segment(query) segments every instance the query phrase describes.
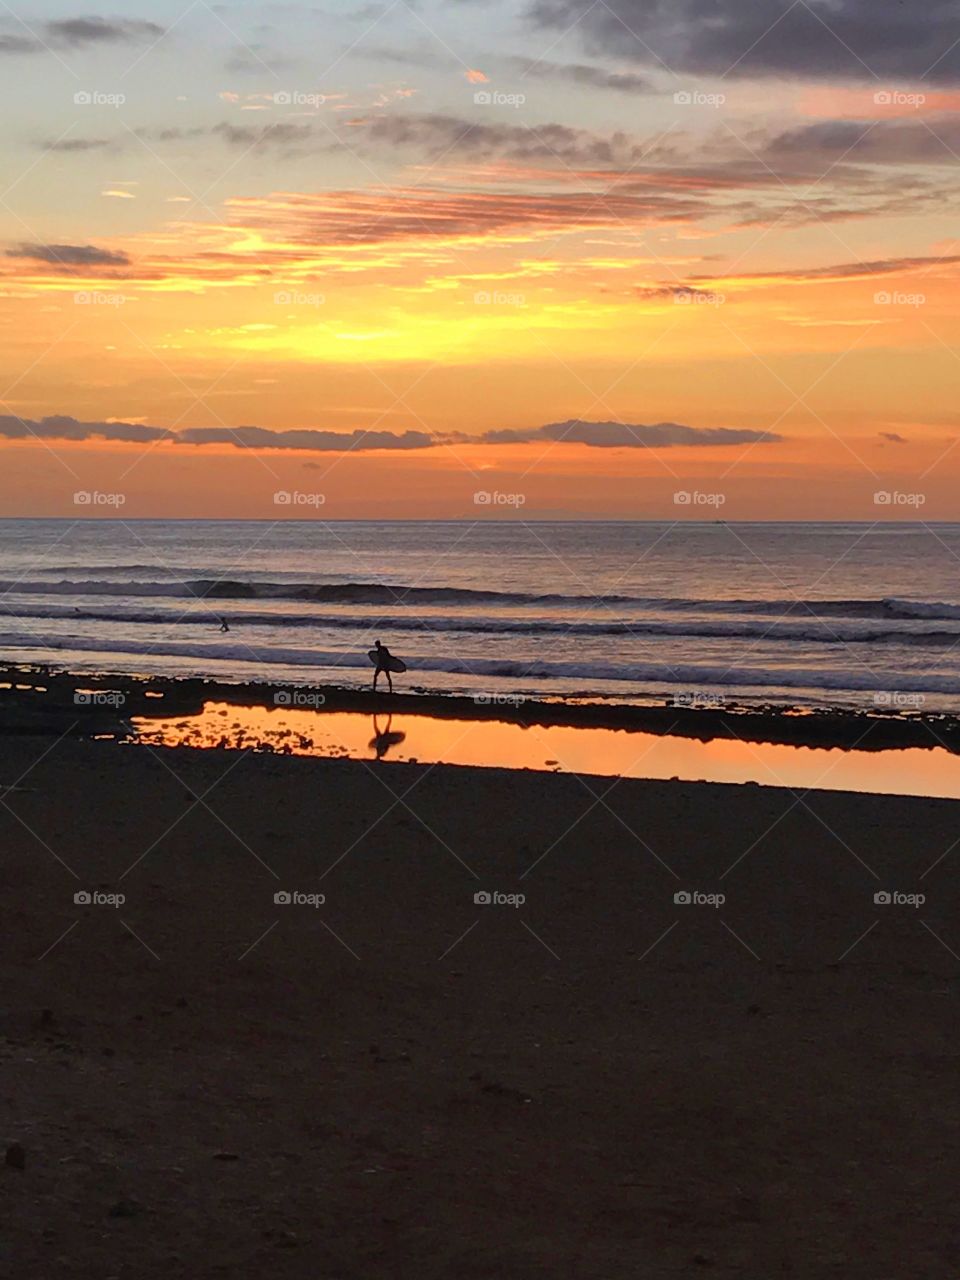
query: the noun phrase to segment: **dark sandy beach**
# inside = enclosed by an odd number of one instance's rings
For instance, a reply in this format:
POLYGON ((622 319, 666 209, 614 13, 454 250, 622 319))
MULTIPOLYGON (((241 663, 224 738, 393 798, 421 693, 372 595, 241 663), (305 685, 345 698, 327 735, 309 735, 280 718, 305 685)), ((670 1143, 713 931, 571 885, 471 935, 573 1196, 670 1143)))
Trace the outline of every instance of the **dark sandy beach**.
POLYGON ((555 1277, 956 1277, 960 1263, 954 1196, 958 1138, 956 1017, 960 940, 954 870, 958 807, 954 802, 465 769, 161 750, 22 733, 0 737, 2 800, 2 1139, 8 1153, 0 1246, 6 1274, 116 1277, 555 1277), (923 905, 874 903, 877 891, 926 895, 923 905), (323 906, 274 902, 276 892, 326 895, 323 906), (76 892, 126 895, 122 905, 74 903, 76 892), (681 891, 726 895, 722 906, 673 901, 681 891), (526 896, 522 905, 474 902, 476 892, 526 896))

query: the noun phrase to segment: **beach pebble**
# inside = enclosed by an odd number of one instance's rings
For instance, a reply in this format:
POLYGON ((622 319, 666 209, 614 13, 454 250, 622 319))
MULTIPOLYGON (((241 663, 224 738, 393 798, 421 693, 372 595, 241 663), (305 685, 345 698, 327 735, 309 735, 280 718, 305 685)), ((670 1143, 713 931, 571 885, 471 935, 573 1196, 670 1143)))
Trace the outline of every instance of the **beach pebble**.
POLYGON ((26 1159, 26 1155, 25 1150, 20 1143, 14 1143, 7 1147, 5 1157, 5 1164, 9 1167, 21 1170, 25 1169, 26 1159))

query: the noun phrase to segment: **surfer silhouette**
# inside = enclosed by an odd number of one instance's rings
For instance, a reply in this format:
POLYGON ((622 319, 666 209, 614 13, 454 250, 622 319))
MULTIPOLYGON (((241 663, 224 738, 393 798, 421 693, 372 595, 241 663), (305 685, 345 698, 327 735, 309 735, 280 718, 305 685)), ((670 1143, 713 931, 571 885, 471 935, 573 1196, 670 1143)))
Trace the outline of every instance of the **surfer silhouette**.
POLYGON ((374 736, 368 745, 374 749, 377 761, 382 760, 393 746, 400 744, 405 740, 405 733, 398 731, 392 731, 392 715, 388 715, 385 730, 380 729, 376 713, 373 717, 373 728, 374 736))
POLYGON ((368 657, 375 667, 373 679, 373 690, 376 691, 378 678, 381 673, 385 674, 387 678, 389 691, 393 693, 392 682, 392 673, 404 672, 406 667, 403 661, 391 654, 388 648, 377 639, 374 648, 368 651, 368 657))
POLYGON ((220 621, 221 624, 219 628, 220 633, 227 633, 230 629, 226 619, 221 616, 220 621))

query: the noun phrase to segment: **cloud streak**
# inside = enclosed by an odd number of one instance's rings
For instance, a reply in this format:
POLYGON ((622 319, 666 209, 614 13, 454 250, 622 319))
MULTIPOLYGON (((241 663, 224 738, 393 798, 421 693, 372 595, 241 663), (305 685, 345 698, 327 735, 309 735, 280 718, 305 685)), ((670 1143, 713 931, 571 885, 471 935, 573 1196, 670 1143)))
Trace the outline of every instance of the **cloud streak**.
POLYGON ((7 250, 4 256, 17 259, 25 259, 63 267, 110 266, 124 266, 130 264, 130 259, 125 252, 105 249, 90 245, 54 244, 30 244, 26 243, 7 250))
POLYGON ((317 429, 272 430, 256 426, 183 428, 175 430, 135 423, 113 422, 83 422, 68 416, 52 416, 35 421, 7 415, 0 417, 0 438, 23 441, 104 442, 149 444, 160 443, 197 446, 229 445, 241 450, 264 449, 312 453, 390 451, 417 451, 448 445, 514 445, 546 442, 604 448, 658 449, 686 446, 706 447, 778 442, 783 438, 775 433, 736 428, 699 428, 672 423, 645 425, 610 422, 591 422, 575 419, 528 429, 491 430, 474 436, 464 433, 430 433, 412 430, 400 432, 355 429, 346 433, 317 429))
POLYGON ((784 437, 772 432, 733 428, 698 428, 670 422, 645 425, 614 422, 591 422, 575 419, 526 430, 505 429, 486 432, 480 438, 480 443, 497 444, 514 444, 544 441, 578 444, 596 448, 669 448, 681 446, 723 446, 780 442, 784 437))
POLYGON ((93 17, 79 17, 44 22, 30 29, 30 34, 14 33, 0 33, 0 55, 33 54, 53 49, 68 51, 90 46, 139 42, 147 40, 159 40, 165 33, 164 28, 150 21, 133 19, 93 17))
POLYGON ((900 0, 775 0, 613 0, 584 9, 581 0, 533 0, 529 13, 540 27, 565 31, 576 24, 591 48, 644 65, 669 69, 677 73, 745 77, 785 76, 862 81, 886 74, 895 85, 912 76, 944 82, 960 82, 960 46, 957 42, 957 12, 954 0, 930 0, 922 5, 905 4, 900 0))

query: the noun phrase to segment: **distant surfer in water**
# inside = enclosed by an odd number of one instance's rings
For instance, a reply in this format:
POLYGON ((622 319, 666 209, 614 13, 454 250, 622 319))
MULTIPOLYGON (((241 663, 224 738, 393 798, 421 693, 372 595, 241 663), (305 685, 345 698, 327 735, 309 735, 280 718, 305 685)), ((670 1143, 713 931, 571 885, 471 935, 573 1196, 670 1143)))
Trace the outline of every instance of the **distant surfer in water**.
POLYGON ((393 656, 387 647, 382 645, 378 638, 375 642, 375 648, 368 652, 368 657, 375 667, 373 682, 373 688, 376 692, 378 678, 382 671, 387 677, 389 691, 393 693, 392 682, 392 672, 402 672, 407 669, 403 661, 393 656))
POLYGON ((220 620, 220 624, 221 624, 219 629, 220 633, 227 633, 230 629, 226 619, 221 616, 220 620))

